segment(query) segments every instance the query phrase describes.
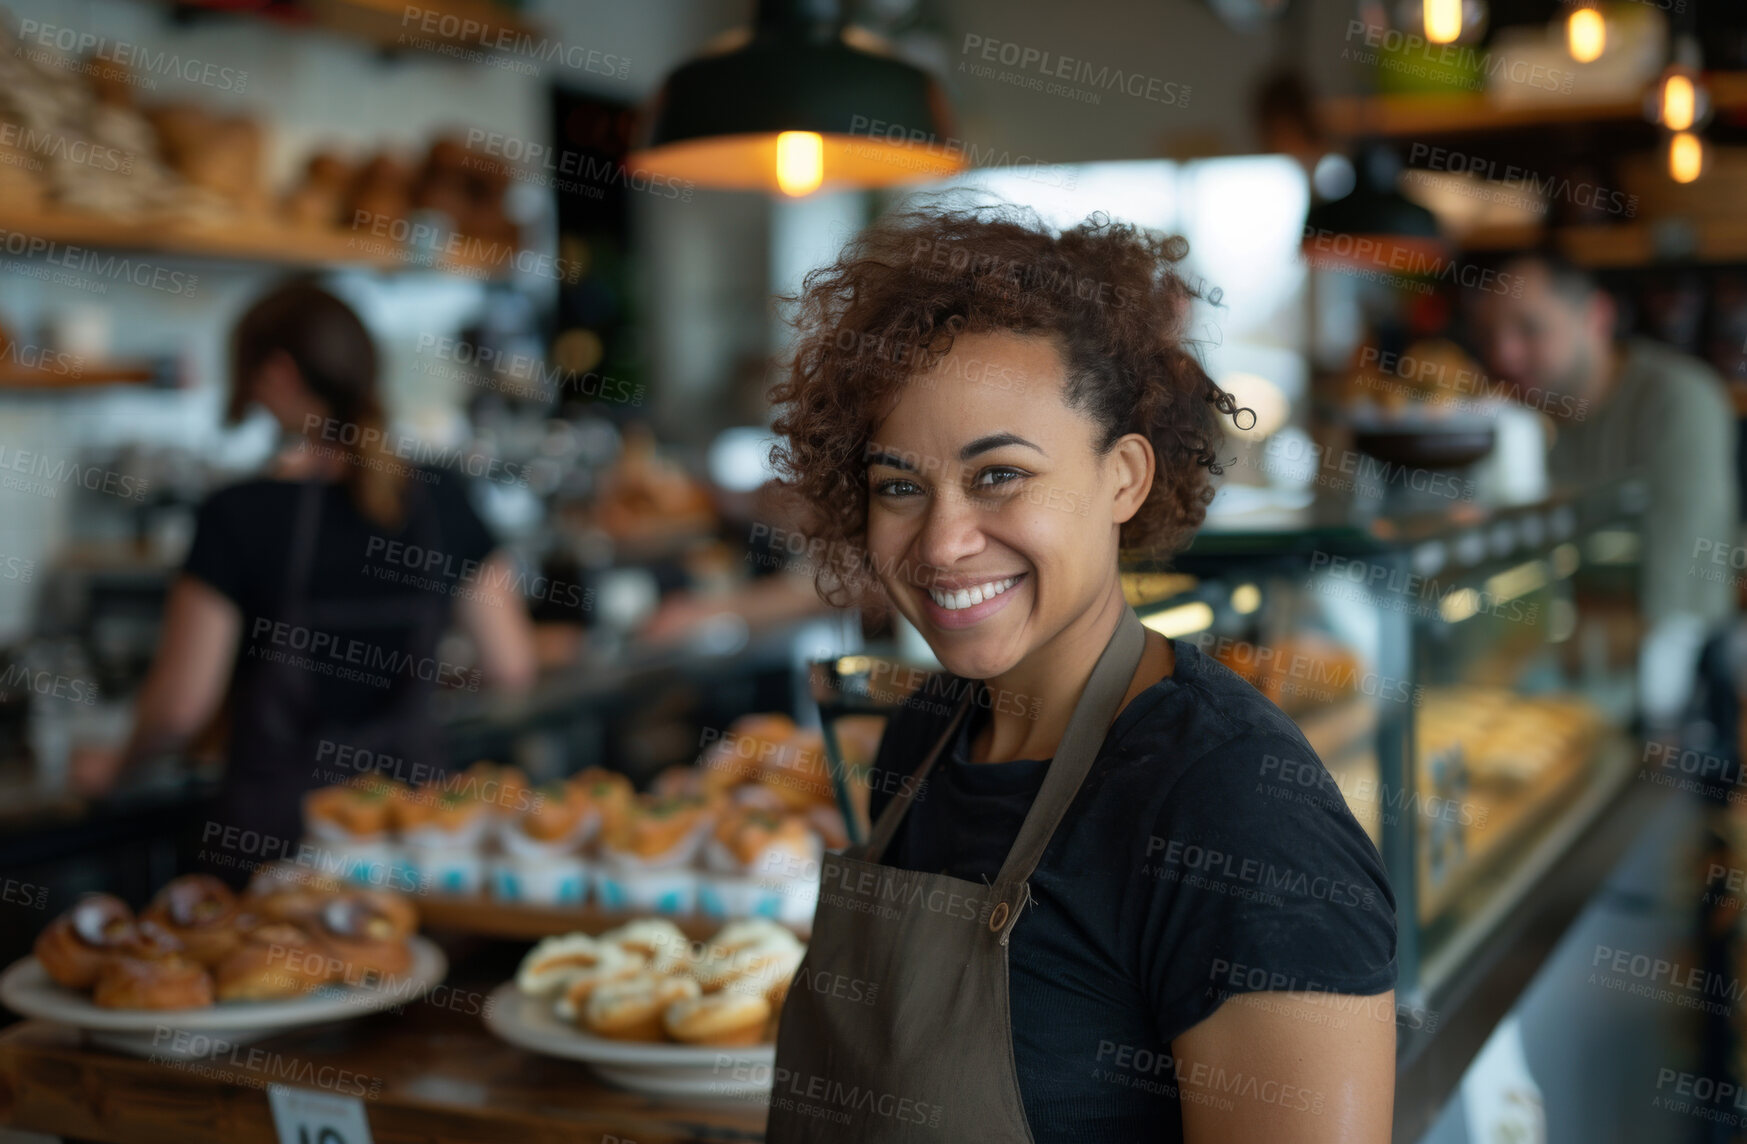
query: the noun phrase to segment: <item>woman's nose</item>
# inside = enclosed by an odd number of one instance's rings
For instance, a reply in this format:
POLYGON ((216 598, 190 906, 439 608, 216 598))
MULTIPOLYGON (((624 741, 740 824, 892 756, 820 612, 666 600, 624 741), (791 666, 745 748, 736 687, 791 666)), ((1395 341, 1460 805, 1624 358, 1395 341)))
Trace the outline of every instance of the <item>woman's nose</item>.
POLYGON ((917 556, 928 567, 944 570, 952 567, 960 560, 981 550, 985 543, 977 510, 961 492, 949 486, 942 488, 931 500, 916 545, 917 556))

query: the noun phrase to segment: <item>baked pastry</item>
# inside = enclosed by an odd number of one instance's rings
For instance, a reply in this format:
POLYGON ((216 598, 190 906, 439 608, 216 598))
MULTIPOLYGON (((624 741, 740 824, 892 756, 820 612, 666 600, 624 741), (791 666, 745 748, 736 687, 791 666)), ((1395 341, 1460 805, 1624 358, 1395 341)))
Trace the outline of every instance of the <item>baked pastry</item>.
POLYGON ((579 1013, 577 1025, 596 1035, 620 1040, 641 1041, 660 1041, 664 1039, 663 1016, 669 1006, 678 1001, 696 998, 700 995, 699 984, 687 977, 644 971, 626 978, 601 985, 593 991, 579 1013))
POLYGON ((579 973, 599 965, 603 957, 596 939, 582 932, 542 939, 524 956, 516 975, 517 988, 523 993, 534 996, 550 995, 567 985, 579 973))
POLYGON ((213 972, 217 998, 222 1001, 257 1001, 299 996, 333 980, 342 970, 341 964, 312 934, 298 926, 287 923, 272 923, 259 926, 247 933, 241 943, 215 967, 213 972))
POLYGON ((175 878, 160 889, 141 917, 162 928, 180 942, 189 958, 204 966, 213 966, 239 944, 242 935, 239 926, 241 903, 229 886, 211 875, 193 874, 175 878))
POLYGON ((176 1010, 206 1007, 214 1002, 213 978, 202 965, 178 953, 152 957, 117 954, 106 959, 93 984, 93 1002, 101 1007, 152 1010, 176 1010))
POLYGON ((663 769, 654 779, 650 789, 657 795, 665 797, 682 796, 704 797, 713 792, 705 780, 705 772, 697 768, 683 765, 674 765, 663 769))
POLYGON ((758 781, 779 795, 792 808, 798 811, 816 804, 833 804, 835 797, 822 735, 817 730, 798 730, 781 749, 765 759, 758 781))
POLYGON ((304 818, 309 831, 319 837, 354 839, 369 839, 381 836, 390 827, 390 816, 397 802, 396 793, 401 785, 377 775, 367 775, 346 784, 319 788, 304 795, 304 818))
POLYGON ((596 939, 599 943, 613 945, 644 958, 653 972, 664 974, 677 972, 693 961, 691 941, 672 921, 650 918, 636 920, 602 934, 596 939))
POLYGON ((456 789, 475 798, 501 814, 514 815, 523 812, 531 806, 530 789, 526 775, 514 765, 502 765, 490 760, 478 760, 463 772, 458 781, 451 780, 443 785, 447 788, 456 789))
POLYGON ((489 808, 473 789, 468 787, 441 790, 431 804, 424 826, 454 835, 465 835, 475 830, 486 814, 489 808))
POLYGON ((706 956, 695 972, 705 993, 721 991, 739 992, 780 1000, 805 955, 805 945, 785 928, 777 927, 752 936, 748 930, 735 933, 725 930, 727 944, 711 942, 706 956))
POLYGON ((402 909, 391 903, 393 895, 358 892, 329 899, 321 915, 320 943, 341 963, 339 977, 346 984, 374 987, 384 979, 405 974, 412 964, 412 951, 406 939, 409 932, 402 909))
POLYGON ((772 1011, 770 1003, 761 996, 735 992, 716 992, 676 1001, 668 1006, 663 1015, 663 1029, 674 1040, 692 1044, 723 1046, 743 1046, 759 1043, 764 1039, 772 1011))
POLYGON ((53 981, 68 988, 86 989, 92 986, 107 959, 115 953, 122 942, 134 936, 135 920, 131 908, 119 898, 109 894, 93 893, 83 896, 69 909, 51 922, 37 937, 33 952, 53 981))
POLYGON ((561 1019, 573 1022, 596 988, 609 983, 626 979, 647 969, 647 961, 642 956, 612 945, 599 945, 598 949, 599 957, 595 966, 575 971, 565 984, 553 1009, 561 1019))
POLYGON ((820 839, 802 816, 761 810, 743 809, 720 818, 706 849, 706 858, 712 867, 727 872, 797 877, 817 872, 821 846, 820 839))
POLYGON ((567 849, 577 847, 598 820, 592 813, 587 794, 573 784, 553 783, 534 788, 528 806, 515 821, 514 831, 521 839, 548 850, 567 849))
POLYGON ((635 798, 634 787, 624 774, 591 766, 568 779, 568 784, 581 792, 596 822, 594 829, 598 832, 604 832, 620 823, 628 812, 635 798))
POLYGON ((601 847, 604 855, 629 859, 646 865, 663 866, 684 864, 694 855, 709 824, 709 802, 700 797, 641 795, 622 818, 603 832, 601 847))
POLYGON ((282 922, 307 927, 316 925, 328 901, 346 891, 346 885, 335 878, 287 864, 258 870, 246 889, 241 908, 261 922, 282 922))
POLYGON ((631 424, 624 429, 621 455, 601 477, 595 504, 596 524, 615 540, 623 542, 702 531, 715 527, 716 515, 710 492, 678 465, 660 455, 653 431, 645 425, 631 424))

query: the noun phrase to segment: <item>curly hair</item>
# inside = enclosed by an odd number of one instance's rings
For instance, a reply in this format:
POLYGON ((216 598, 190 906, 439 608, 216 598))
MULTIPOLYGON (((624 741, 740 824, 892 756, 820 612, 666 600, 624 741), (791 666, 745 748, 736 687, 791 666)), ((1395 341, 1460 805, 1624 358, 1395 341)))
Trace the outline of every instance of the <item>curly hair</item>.
POLYGON ((1202 522, 1212 494, 1210 476, 1223 472, 1214 451, 1220 433, 1218 416, 1240 413, 1233 399, 1210 379, 1182 336, 1194 298, 1218 302, 1218 291, 1203 293, 1174 270, 1189 250, 1183 238, 1157 236, 1099 214, 1057 234, 1045 228, 1033 213, 998 203, 967 207, 923 206, 883 217, 853 239, 833 263, 810 271, 794 304, 798 337, 791 369, 768 393, 776 412, 771 465, 813 518, 806 532, 832 558, 818 562, 814 584, 824 600, 842 605, 845 587, 874 585, 864 547, 867 516, 866 451, 879 416, 892 392, 945 357, 957 335, 1004 331, 1052 337, 1066 363, 1064 402, 1097 425, 1100 455, 1128 432, 1148 438, 1157 458, 1154 483, 1138 512, 1121 527, 1119 546, 1128 554, 1167 557, 1182 548, 1202 522))

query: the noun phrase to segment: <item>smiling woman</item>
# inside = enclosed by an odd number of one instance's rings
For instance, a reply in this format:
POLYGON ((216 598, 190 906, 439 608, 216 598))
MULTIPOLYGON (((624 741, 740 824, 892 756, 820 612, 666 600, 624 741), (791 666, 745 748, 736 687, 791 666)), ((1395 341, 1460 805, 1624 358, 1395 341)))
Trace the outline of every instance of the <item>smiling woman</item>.
POLYGON ((1221 417, 1249 414, 1211 382, 1181 337, 1196 292, 1174 272, 1186 245, 1096 218, 1057 234, 1005 208, 903 213, 878 223, 805 283, 795 369, 776 390, 777 468, 810 505, 827 552, 818 588, 829 599, 876 591, 916 627, 944 667, 889 724, 875 764, 870 841, 826 860, 805 977, 870 983, 881 1003, 854 1007, 810 991, 792 990, 783 1013, 767 1140, 1127 1141, 1386 1141, 1393 1091, 1395 904, 1377 853, 1299 730, 1262 695, 1190 644, 1147 632, 1122 595, 1119 567, 1125 553, 1174 554, 1205 517, 1221 417), (1286 772, 1320 778, 1312 787, 1281 781, 1286 772))

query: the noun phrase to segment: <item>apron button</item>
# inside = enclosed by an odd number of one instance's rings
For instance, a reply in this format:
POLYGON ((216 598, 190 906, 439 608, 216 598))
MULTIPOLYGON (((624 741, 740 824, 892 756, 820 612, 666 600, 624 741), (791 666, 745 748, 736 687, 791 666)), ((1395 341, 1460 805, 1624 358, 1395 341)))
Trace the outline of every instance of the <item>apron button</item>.
POLYGON ((1010 914, 1010 908, 1007 902, 1003 901, 997 903, 991 913, 989 921, 989 927, 992 932, 999 932, 1006 922, 1010 914))

